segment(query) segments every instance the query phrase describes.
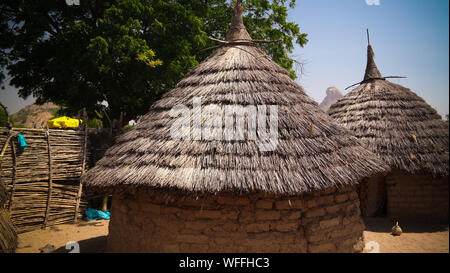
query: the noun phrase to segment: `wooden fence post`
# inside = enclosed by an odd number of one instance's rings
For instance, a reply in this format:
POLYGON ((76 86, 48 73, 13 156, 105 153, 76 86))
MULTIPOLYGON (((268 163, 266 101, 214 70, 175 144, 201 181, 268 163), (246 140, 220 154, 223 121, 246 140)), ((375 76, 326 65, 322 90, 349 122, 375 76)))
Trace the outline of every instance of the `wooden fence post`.
POLYGON ((12 186, 10 196, 9 205, 9 212, 11 212, 13 204, 15 191, 16 177, 16 164, 17 166, 16 159, 16 154, 14 141, 15 140, 11 139, 12 158, 12 164, 13 162, 12 169, 12 186))
MULTIPOLYGON (((84 174, 85 170, 86 161, 87 153, 88 132, 87 127, 87 114, 85 109, 83 109, 83 119, 84 133, 83 154, 82 163, 81 176, 84 174)), ((76 197, 76 202, 74 219, 74 223, 77 223, 78 219, 78 213, 80 202, 80 201, 82 194, 82 190, 83 186, 81 182, 81 178, 80 177, 78 193, 76 197)))
POLYGON ((47 139, 48 155, 48 162, 49 170, 48 168, 49 174, 49 181, 48 188, 49 186, 48 193, 47 204, 46 209, 44 222, 43 227, 44 229, 47 225, 48 219, 50 211, 50 207, 52 195, 53 183, 53 169, 52 156, 52 152, 50 140, 50 133, 47 125, 46 134, 47 139))

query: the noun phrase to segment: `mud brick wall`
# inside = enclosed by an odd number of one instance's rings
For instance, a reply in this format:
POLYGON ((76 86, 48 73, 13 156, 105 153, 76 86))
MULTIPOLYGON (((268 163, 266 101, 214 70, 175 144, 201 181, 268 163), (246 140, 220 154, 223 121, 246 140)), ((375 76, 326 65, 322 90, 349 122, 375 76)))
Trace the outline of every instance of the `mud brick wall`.
POLYGON ((388 199, 388 216, 399 220, 404 219, 420 220, 430 222, 448 223, 449 215, 449 182, 448 177, 437 179, 433 179, 429 177, 416 175, 414 176, 401 172, 397 171, 388 175, 386 179, 388 199))
POLYGON ((338 189, 330 189, 317 193, 283 198, 259 193, 236 196, 229 194, 212 195, 199 198, 181 198, 142 189, 136 193, 113 196, 112 217, 110 224, 107 251, 112 252, 268 252, 350 252, 361 251, 363 247, 363 233, 364 225, 360 217, 359 202, 355 186, 338 189))
POLYGON ((361 215, 362 217, 371 216, 386 216, 386 205, 387 199, 386 189, 385 176, 375 176, 368 178, 364 179, 358 186, 358 193, 360 201, 361 215))

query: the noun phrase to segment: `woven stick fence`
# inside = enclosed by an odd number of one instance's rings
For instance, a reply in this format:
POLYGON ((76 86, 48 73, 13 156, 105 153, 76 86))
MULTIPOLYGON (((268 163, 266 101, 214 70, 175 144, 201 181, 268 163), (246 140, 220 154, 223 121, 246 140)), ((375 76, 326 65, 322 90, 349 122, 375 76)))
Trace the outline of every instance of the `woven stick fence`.
POLYGON ((3 154, 1 159, 0 178, 7 186, 9 201, 7 205, 10 212, 12 221, 18 233, 21 233, 52 225, 76 222, 82 215, 87 206, 87 202, 80 186, 80 177, 84 171, 88 155, 87 142, 87 131, 59 130, 47 129, 32 129, 14 128, 10 130, 6 128, 0 128, 0 147, 3 154), (26 137, 27 147, 25 151, 20 151, 17 146, 17 136, 18 132, 26 137))

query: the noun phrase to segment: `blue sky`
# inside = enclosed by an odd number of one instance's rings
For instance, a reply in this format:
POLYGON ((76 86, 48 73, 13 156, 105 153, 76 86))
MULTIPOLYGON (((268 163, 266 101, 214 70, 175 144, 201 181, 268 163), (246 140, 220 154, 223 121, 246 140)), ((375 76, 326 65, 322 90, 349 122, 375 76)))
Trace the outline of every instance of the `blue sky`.
POLYGON ((365 0, 297 0, 296 8, 290 11, 290 20, 295 21, 300 27, 302 32, 308 33, 309 42, 304 48, 296 47, 293 53, 300 61, 305 62, 305 73, 297 80, 305 89, 308 95, 320 103, 325 96, 326 87, 335 86, 345 93, 351 91, 343 89, 362 80, 366 63, 366 52, 367 48, 366 27, 370 32, 370 38, 375 54, 375 61, 382 75, 387 76, 394 75, 407 76, 407 79, 390 79, 394 82, 398 83, 410 89, 423 98, 442 115, 449 113, 449 0, 380 0, 380 6, 368 6, 365 0))
MULTIPOLYGON (((348 86, 362 80, 366 63, 366 28, 370 29, 371 43, 375 52, 375 60, 381 73, 385 76, 396 75, 407 76, 407 79, 392 79, 392 81, 409 88, 423 98, 442 115, 449 113, 449 0, 380 0, 380 6, 368 6, 365 0, 296 0, 296 8, 290 11, 290 20, 299 24, 302 32, 308 33, 309 42, 304 48, 296 47, 293 53, 294 57, 304 63, 304 73, 298 80, 309 96, 320 103, 325 96, 326 89, 331 86, 335 86, 345 93, 351 90, 343 90, 348 86)), ((8 106, 9 112, 13 113, 26 105, 33 103, 33 97, 26 100, 19 99, 13 88, 7 86, 7 90, 0 90, 0 100, 8 106)))

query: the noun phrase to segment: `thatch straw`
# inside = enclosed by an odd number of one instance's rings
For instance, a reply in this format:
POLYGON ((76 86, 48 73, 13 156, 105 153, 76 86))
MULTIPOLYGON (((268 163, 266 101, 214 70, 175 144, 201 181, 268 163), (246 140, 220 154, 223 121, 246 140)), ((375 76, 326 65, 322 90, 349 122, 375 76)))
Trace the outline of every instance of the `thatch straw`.
POLYGON ((103 191, 139 187, 174 188, 196 192, 215 192, 226 190, 245 192, 258 190, 275 193, 292 194, 344 185, 355 184, 362 178, 386 170, 387 166, 373 154, 361 147, 356 138, 345 129, 339 126, 306 95, 302 87, 289 78, 288 72, 270 59, 249 36, 242 22, 242 8, 238 2, 227 39, 213 54, 190 72, 178 83, 176 87, 153 105, 150 110, 131 131, 120 136, 97 165, 82 177, 82 182, 92 189, 103 191), (170 128, 176 119, 169 114, 173 106, 183 104, 193 109, 192 97, 200 97, 203 105, 216 104, 223 110, 226 105, 278 105, 278 128, 279 144, 274 152, 261 152, 254 140, 235 141, 173 140, 170 134, 170 128))
POLYGON ((449 128, 447 123, 443 121, 439 114, 420 97, 409 89, 397 84, 388 81, 381 76, 374 62, 372 46, 368 45, 368 61, 364 81, 356 88, 330 107, 328 113, 340 124, 353 131, 362 142, 364 146, 375 153, 391 167, 406 171, 412 174, 419 173, 435 176, 449 176, 449 128))
POLYGON ((17 234, 14 228, 10 218, 9 213, 5 208, 4 210, 4 205, 7 201, 7 191, 6 187, 2 181, 0 181, 0 253, 10 253, 14 252, 17 246, 17 234))
POLYGON ((0 208, 0 253, 12 253, 14 252, 16 248, 18 243, 17 234, 12 223, 10 218, 9 213, 7 210, 0 208))
POLYGON ((0 207, 2 207, 7 201, 8 194, 5 184, 0 179, 0 207))

